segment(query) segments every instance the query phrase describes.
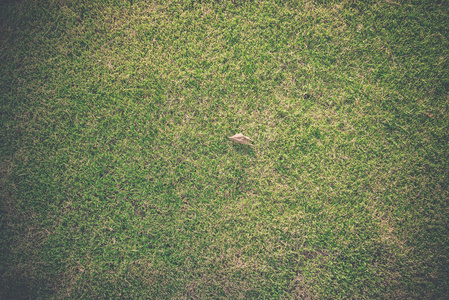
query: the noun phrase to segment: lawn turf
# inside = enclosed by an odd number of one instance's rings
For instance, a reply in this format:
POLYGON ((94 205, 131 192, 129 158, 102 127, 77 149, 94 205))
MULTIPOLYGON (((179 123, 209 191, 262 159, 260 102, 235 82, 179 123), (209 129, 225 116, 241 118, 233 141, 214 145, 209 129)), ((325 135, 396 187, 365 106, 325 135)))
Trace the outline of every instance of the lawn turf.
POLYGON ((445 1, 187 1, 40 1, 25 0, 0 4, 1 204, 0 298, 127 298, 180 299, 289 298, 294 299, 351 298, 445 298, 449 292, 449 189, 449 41, 449 4, 445 1), (254 146, 234 144, 227 137, 240 132, 255 140, 254 146))

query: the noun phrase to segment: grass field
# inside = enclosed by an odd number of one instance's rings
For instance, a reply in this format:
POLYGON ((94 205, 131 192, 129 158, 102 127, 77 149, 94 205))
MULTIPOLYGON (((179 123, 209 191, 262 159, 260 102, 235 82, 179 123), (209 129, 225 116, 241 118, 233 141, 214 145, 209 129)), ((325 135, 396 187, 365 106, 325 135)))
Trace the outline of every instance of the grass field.
POLYGON ((0 275, 1 299, 71 298, 100 299, 128 298, 169 299, 373 299, 445 299, 449 291, 449 2, 404 0, 342 1, 291 0, 229 1, 62 1, 23 0, 0 3, 0 97, 1 111, 0 186, 1 208, 0 275), (254 139, 254 146, 236 144, 226 138, 240 132, 254 139))

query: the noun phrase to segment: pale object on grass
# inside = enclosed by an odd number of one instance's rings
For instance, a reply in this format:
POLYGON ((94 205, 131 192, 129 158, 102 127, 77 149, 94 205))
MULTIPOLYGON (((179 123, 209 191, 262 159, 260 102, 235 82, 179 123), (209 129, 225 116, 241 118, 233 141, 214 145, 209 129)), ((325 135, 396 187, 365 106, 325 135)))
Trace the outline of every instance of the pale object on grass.
POLYGON ((248 142, 250 141, 254 141, 248 137, 247 137, 240 133, 238 133, 233 136, 229 137, 228 138, 237 143, 249 145, 253 145, 248 142))

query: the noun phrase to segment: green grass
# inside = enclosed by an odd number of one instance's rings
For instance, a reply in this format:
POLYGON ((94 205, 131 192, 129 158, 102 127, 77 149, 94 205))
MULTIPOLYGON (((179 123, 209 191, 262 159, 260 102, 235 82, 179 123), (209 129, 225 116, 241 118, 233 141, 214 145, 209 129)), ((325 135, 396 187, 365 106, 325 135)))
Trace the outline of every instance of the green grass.
POLYGON ((449 146, 449 6, 447 1, 271 1, 62 1, 22 1, 0 4, 1 202, 0 281, 2 299, 41 298, 76 298, 233 299, 237 298, 294 299, 382 298, 443 299, 449 294, 449 146), (225 138, 239 132, 255 139, 255 146, 238 145, 225 138))

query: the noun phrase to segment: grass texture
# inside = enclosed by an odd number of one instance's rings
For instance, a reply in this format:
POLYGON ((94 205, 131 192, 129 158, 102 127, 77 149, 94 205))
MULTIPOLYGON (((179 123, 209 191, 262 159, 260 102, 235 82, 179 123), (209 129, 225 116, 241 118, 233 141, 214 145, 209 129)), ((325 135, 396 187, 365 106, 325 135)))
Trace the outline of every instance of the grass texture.
POLYGON ((449 5, 447 1, 314 1, 310 0, 204 1, 62 1, 23 0, 0 3, 0 140, 1 207, 0 272, 0 298, 103 299, 121 298, 174 299, 443 299, 449 294, 449 114, 449 5), (226 138, 240 132, 254 140, 254 146, 236 144, 226 138))

